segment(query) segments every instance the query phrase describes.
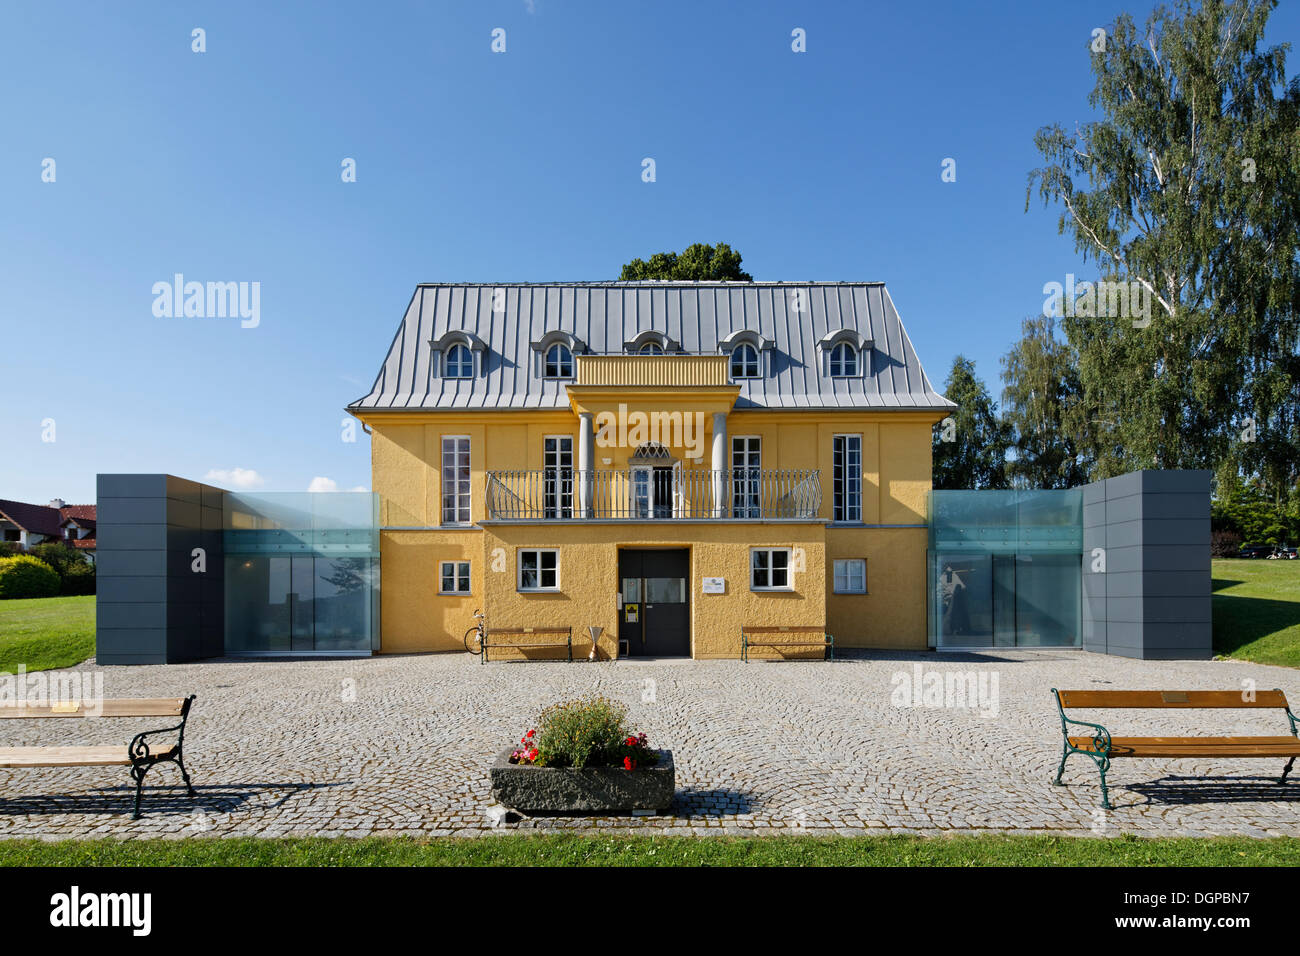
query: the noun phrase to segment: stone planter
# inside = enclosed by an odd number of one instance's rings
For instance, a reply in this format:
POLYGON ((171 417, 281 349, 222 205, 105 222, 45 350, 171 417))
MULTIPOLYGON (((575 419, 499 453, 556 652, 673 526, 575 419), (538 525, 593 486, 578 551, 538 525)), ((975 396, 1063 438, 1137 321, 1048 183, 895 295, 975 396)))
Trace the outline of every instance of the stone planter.
POLYGON ((599 814, 639 810, 660 811, 670 806, 675 790, 675 770, 671 750, 658 750, 659 760, 655 765, 630 771, 619 767, 552 768, 509 763, 512 748, 500 753, 490 770, 492 795, 502 805, 524 813, 573 812, 599 814))

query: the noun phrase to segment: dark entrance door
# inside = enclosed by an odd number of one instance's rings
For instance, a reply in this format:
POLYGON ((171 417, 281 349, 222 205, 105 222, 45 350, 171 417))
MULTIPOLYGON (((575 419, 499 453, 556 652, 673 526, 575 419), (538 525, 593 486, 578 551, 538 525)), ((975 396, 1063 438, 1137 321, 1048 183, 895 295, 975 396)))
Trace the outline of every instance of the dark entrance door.
POLYGON ((688 601, 689 553, 686 549, 660 550, 624 550, 619 551, 619 577, 623 604, 620 609, 619 639, 626 642, 631 656, 690 656, 689 605, 688 601))

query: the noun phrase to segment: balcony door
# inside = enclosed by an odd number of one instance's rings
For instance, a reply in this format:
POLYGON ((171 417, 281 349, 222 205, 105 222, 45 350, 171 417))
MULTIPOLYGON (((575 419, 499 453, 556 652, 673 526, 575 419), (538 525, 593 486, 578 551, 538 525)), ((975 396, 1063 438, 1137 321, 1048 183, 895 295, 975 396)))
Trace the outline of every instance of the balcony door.
POLYGON ((760 487, 761 469, 761 438, 754 436, 734 436, 732 440, 732 516, 738 518, 762 518, 760 487))
POLYGON ((565 519, 573 517, 573 440, 571 436, 547 436, 544 440, 543 507, 543 516, 548 519, 565 519))

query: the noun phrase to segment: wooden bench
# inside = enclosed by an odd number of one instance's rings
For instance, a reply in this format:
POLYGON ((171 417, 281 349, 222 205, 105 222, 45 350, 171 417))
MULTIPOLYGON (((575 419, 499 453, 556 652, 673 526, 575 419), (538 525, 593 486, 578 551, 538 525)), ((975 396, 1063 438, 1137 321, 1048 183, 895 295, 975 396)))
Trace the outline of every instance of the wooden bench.
POLYGON ((572 627, 525 627, 523 628, 493 628, 485 633, 482 643, 481 663, 487 663, 489 647, 526 649, 535 648, 554 648, 565 647, 568 661, 572 663, 572 627), (531 638, 547 635, 562 635, 564 639, 564 646, 553 640, 547 641, 526 640, 514 641, 497 641, 496 638, 501 635, 531 638))
POLYGON ((1059 690, 1053 688, 1064 736, 1062 759, 1054 783, 1059 786, 1067 757, 1075 753, 1084 754, 1095 762, 1100 772, 1103 809, 1110 809, 1106 776, 1111 760, 1122 757, 1287 758, 1287 763, 1277 784, 1284 784, 1300 751, 1300 740, 1297 736, 1298 721, 1281 690, 1261 691, 1248 695, 1241 691, 1059 690), (1113 737, 1103 725, 1066 717, 1066 708, 1096 709, 1283 709, 1289 722, 1291 736, 1181 737, 1113 737), (1070 736, 1070 725, 1091 728, 1092 735, 1070 736))
POLYGON ((827 649, 829 660, 834 660, 834 638, 821 626, 741 626, 741 660, 749 663, 749 649, 755 647, 821 647, 827 649))
POLYGON ((191 797, 196 796, 183 761, 183 740, 185 725, 194 695, 185 698, 149 699, 106 699, 97 707, 78 702, 21 705, 0 705, 0 718, 15 719, 72 718, 169 718, 180 719, 175 726, 137 733, 128 745, 0 747, 0 768, 111 766, 128 766, 136 785, 133 819, 139 819, 142 785, 148 770, 158 763, 171 762, 177 765, 191 797), (154 735, 175 733, 175 741, 151 747, 148 739, 154 735))

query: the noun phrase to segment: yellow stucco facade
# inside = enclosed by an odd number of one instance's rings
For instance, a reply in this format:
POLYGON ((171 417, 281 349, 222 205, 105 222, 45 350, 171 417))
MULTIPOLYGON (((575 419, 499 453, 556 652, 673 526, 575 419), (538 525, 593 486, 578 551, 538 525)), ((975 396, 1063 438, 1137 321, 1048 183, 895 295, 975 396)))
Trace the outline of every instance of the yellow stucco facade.
POLYGON ((575 656, 588 656, 588 626, 600 626, 599 654, 604 660, 620 655, 620 555, 629 550, 685 550, 690 655, 697 658, 738 658, 741 625, 824 625, 839 647, 920 649, 926 646, 925 591, 926 503, 931 484, 931 432, 942 412, 889 410, 768 410, 733 407, 738 387, 729 385, 719 356, 664 356, 652 360, 603 356, 579 363, 575 381, 567 387, 570 408, 535 410, 365 410, 356 413, 372 432, 373 490, 379 495, 381 534, 381 653, 459 651, 474 608, 484 608, 489 627, 572 627, 575 656), (713 443, 715 429, 725 429, 727 456, 734 438, 757 438, 762 468, 784 494, 783 474, 817 472, 821 500, 814 513, 787 513, 779 500, 771 517, 749 519, 701 513, 679 499, 661 516, 587 517, 580 492, 571 516, 520 518, 491 513, 494 476, 509 476, 510 499, 527 494, 527 475, 542 472, 546 439, 567 436, 576 456, 586 428, 595 472, 626 475, 647 442, 659 442, 673 467, 708 474, 718 459, 713 443), (861 453, 861 520, 833 522, 835 436, 858 436, 861 453), (470 515, 456 527, 443 520, 443 439, 468 438, 470 515), (753 589, 751 550, 778 549, 789 555, 789 579, 782 590, 753 589), (556 551, 556 586, 542 592, 521 587, 520 551, 556 551), (865 593, 837 594, 833 580, 836 560, 865 560, 865 593), (468 592, 441 593, 441 562, 469 562, 468 592), (704 578, 723 579, 722 593, 704 593, 704 578), (637 426, 659 413, 658 431, 637 426))

